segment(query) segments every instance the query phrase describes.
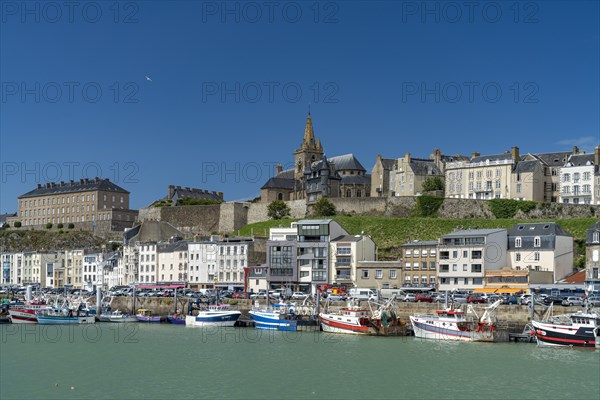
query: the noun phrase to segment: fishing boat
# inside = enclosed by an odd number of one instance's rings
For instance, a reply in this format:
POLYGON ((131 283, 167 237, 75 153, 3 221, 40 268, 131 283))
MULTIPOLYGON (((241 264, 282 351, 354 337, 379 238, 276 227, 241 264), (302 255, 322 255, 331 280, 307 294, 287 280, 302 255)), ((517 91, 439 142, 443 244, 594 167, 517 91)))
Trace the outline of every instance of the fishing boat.
POLYGON ((551 305, 540 321, 533 320, 532 323, 537 343, 541 346, 578 347, 600 348, 600 314, 594 312, 590 312, 588 308, 584 310, 575 313, 552 316, 552 307, 551 305))
MULTIPOLYGON (((458 309, 446 308, 442 310, 437 310, 435 315, 427 314, 418 314, 409 317, 415 336, 420 338, 453 341, 480 341, 493 342, 496 330, 496 325, 495 310, 503 302, 499 300, 487 307, 481 318, 476 319, 469 315, 465 315, 464 310, 458 309)), ((477 315, 470 304, 467 313, 477 315)))
POLYGON ((369 302, 369 309, 359 307, 351 302, 345 307, 336 312, 330 313, 327 312, 318 314, 323 332, 362 335, 391 336, 403 335, 406 331, 404 323, 398 319, 392 307, 394 299, 394 296, 382 305, 375 302, 369 302), (373 304, 378 305, 375 310, 371 309, 373 304))
POLYGON ((137 320, 141 322, 159 323, 164 319, 160 316, 153 316, 151 315, 151 311, 147 309, 138 309, 138 313, 136 315, 137 320))
POLYGON ((123 313, 117 310, 110 313, 103 313, 97 317, 98 321, 102 322, 123 323, 138 322, 138 318, 127 313, 123 313))
POLYGON ((249 315, 257 329, 261 329, 287 331, 297 331, 297 322, 295 312, 294 304, 283 304, 279 303, 277 304, 273 304, 271 307, 262 309, 254 309, 249 311, 249 315))
POLYGON ((185 318, 185 322, 186 326, 234 326, 234 325, 241 315, 241 311, 230 310, 228 304, 223 304, 221 305, 214 305, 208 306, 208 308, 204 310, 200 310, 196 316, 188 315, 185 318))
POLYGON ((183 315, 176 313, 177 314, 170 315, 167 317, 167 321, 172 324, 174 324, 185 325, 186 321, 186 317, 183 315))
POLYGON ((64 309, 55 309, 51 308, 42 311, 36 315, 39 325, 60 325, 83 324, 91 324, 95 323, 95 315, 90 315, 89 311, 64 309))
POLYGON ((45 302, 37 300, 32 301, 27 303, 19 302, 8 303, 8 312, 10 320, 14 324, 33 324, 38 323, 38 319, 37 314, 44 309, 48 308, 48 306, 45 302))

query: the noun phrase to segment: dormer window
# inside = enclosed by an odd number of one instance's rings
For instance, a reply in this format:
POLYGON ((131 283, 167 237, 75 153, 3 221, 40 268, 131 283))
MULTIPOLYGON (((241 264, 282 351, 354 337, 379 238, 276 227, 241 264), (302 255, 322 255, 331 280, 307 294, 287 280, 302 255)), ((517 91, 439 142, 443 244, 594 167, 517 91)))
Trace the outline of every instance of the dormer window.
POLYGON ((516 248, 520 248, 522 245, 522 238, 520 237, 516 237, 515 240, 515 246, 516 248))
POLYGON ((541 245, 541 238, 536 236, 534 239, 534 247, 540 247, 541 245))
POLYGON ((593 231, 593 235, 592 242, 595 243, 600 243, 600 231, 595 231, 594 233, 593 231))

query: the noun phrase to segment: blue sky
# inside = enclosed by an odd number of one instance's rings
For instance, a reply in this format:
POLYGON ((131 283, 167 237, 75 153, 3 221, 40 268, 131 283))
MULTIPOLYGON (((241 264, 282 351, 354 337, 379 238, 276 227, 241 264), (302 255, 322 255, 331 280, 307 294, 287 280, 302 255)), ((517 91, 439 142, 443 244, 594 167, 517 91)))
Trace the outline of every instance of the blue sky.
POLYGON ((16 212, 18 196, 47 181, 107 177, 131 192, 131 208, 140 208, 165 195, 169 183, 224 192, 227 201, 257 197, 261 185, 272 175, 275 163, 290 164, 302 138, 306 114, 310 105, 316 136, 321 138, 327 156, 354 153, 369 171, 378 153, 390 158, 410 154, 425 157, 438 147, 446 154, 495 154, 518 145, 523 153, 569 150, 575 144, 589 151, 600 141, 599 3, 594 1, 478 2, 470 8, 463 2, 359 1, 337 2, 203 2, 199 1, 81 2, 73 9, 59 3, 1 1, 0 6, 0 154, 1 168, 0 212, 16 212))

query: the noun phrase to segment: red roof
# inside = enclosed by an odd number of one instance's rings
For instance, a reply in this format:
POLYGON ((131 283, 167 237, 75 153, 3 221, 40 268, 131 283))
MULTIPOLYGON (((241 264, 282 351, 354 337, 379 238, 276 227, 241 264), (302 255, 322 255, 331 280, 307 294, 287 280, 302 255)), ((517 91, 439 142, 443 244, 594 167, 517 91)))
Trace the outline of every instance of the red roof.
POLYGON ((571 283, 582 284, 585 282, 586 276, 586 271, 582 270, 571 275, 564 279, 563 280, 564 283, 571 283))

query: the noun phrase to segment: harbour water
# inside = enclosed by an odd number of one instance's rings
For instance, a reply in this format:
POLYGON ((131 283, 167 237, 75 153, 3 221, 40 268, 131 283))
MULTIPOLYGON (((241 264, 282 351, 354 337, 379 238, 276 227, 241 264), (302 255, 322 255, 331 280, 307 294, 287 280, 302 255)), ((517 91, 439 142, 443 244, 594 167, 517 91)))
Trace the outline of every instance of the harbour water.
POLYGON ((247 328, 202 329, 162 324, 98 324, 85 326, 0 325, 0 399, 98 399, 103 398, 136 399, 240 398, 247 399, 451 399, 600 399, 600 351, 591 350, 542 348, 526 343, 452 343, 404 337, 360 337, 312 332, 270 332, 247 328))

